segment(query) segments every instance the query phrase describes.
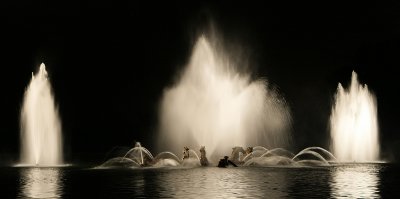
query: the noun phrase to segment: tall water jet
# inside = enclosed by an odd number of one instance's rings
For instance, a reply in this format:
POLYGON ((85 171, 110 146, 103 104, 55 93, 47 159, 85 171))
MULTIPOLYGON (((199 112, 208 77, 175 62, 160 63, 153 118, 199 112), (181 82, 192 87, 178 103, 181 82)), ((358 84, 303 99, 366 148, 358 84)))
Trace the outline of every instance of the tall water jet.
POLYGON ((180 150, 185 146, 199 147, 204 145, 211 156, 219 156, 230 153, 233 146, 251 146, 262 145, 271 147, 288 145, 291 120, 290 112, 285 101, 276 90, 268 88, 268 82, 264 79, 252 80, 249 73, 240 72, 239 64, 233 61, 224 49, 216 47, 215 42, 210 42, 209 37, 203 36, 199 37, 195 45, 189 62, 176 83, 171 87, 167 88, 164 92, 160 107, 160 148, 171 149, 175 152, 180 150))
POLYGON ((21 127, 21 164, 36 166, 53 166, 62 164, 62 152, 61 129, 61 125, 57 108, 55 104, 50 83, 48 79, 48 75, 43 62, 40 66, 39 70, 34 76, 32 73, 32 78, 29 85, 26 90, 24 96, 23 104, 20 117, 21 127))
POLYGON ((378 132, 377 109, 377 105, 375 96, 368 89, 367 85, 362 85, 358 82, 357 75, 353 70, 350 88, 345 90, 340 83, 339 83, 335 97, 335 102, 333 105, 330 119, 331 135, 332 143, 331 147, 338 161, 346 162, 351 161, 361 162, 376 161, 379 159, 379 150, 378 132))

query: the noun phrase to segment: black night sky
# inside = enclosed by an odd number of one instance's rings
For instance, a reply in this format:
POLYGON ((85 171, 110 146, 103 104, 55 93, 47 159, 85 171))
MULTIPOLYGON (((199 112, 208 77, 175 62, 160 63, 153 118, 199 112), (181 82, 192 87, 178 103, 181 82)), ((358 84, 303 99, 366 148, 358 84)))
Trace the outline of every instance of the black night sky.
POLYGON ((61 117, 64 140, 64 154, 67 162, 89 162, 100 163, 114 146, 132 146, 136 140, 152 151, 156 150, 158 118, 158 106, 164 89, 173 83, 176 76, 186 64, 197 36, 213 23, 224 42, 240 48, 249 57, 254 77, 266 77, 270 83, 277 87, 289 103, 293 119, 293 137, 292 150, 297 151, 308 146, 318 146, 329 148, 329 129, 328 122, 334 95, 339 81, 348 86, 353 69, 358 73, 360 81, 367 84, 377 97, 382 157, 392 160, 400 160, 400 136, 398 132, 398 77, 395 68, 400 66, 400 3, 394 0, 367 2, 363 1, 299 2, 274 1, 267 3, 250 3, 226 1, 181 3, 177 2, 143 4, 132 1, 125 3, 91 1, 86 3, 70 1, 16 1, 0 3, 0 53, 1 67, 0 90, 0 164, 17 163, 19 155, 19 116, 24 90, 31 79, 31 72, 36 72, 41 61, 46 64, 61 117))

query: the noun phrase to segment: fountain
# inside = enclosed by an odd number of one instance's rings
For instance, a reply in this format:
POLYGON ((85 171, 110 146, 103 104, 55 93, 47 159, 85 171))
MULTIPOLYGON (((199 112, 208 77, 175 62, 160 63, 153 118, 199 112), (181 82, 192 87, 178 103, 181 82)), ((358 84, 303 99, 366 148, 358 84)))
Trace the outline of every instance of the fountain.
POLYGON ((192 54, 188 64, 174 85, 166 89, 163 94, 160 106, 160 147, 171 151, 165 151, 154 157, 149 151, 138 143, 123 155, 107 160, 101 167, 113 167, 117 166, 130 167, 177 166, 199 166, 202 158, 204 165, 215 165, 215 160, 230 154, 229 160, 240 166, 328 166, 339 161, 372 161, 377 159, 379 151, 377 135, 376 100, 366 87, 359 84, 355 73, 353 72, 351 87, 348 92, 339 84, 336 101, 332 109, 331 125, 334 153, 320 147, 315 146, 306 148, 295 154, 284 148, 288 143, 290 137, 291 121, 290 111, 284 100, 275 89, 271 89, 266 80, 252 80, 249 74, 241 71, 237 63, 231 60, 225 51, 208 37, 202 35, 198 39, 193 48, 192 54), (200 159, 194 148, 205 149, 206 145, 208 154, 211 154, 210 162, 204 150, 200 159), (180 152, 184 146, 184 158, 178 158, 176 154, 180 152))
POLYGON ((220 158, 225 154, 229 154, 232 146, 247 146, 266 145, 267 147, 284 146, 288 144, 291 121, 290 111, 284 99, 278 93, 276 89, 271 89, 266 79, 251 80, 250 74, 240 72, 243 66, 235 62, 210 38, 203 35, 198 38, 194 46, 190 61, 175 84, 165 90, 160 106, 160 148, 167 148, 176 152, 186 145, 199 147, 205 145, 210 156, 220 158))
POLYGON ((62 155, 61 125, 57 108, 55 104, 50 83, 48 79, 48 75, 44 64, 42 63, 37 74, 33 75, 29 85, 25 92, 21 113, 21 164, 29 166, 56 166, 62 164, 63 160, 62 155))
MULTIPOLYGON (((275 89, 271 89, 265 79, 252 80, 249 74, 240 69, 238 63, 233 61, 217 43, 202 34, 194 45, 193 51, 188 64, 174 85, 166 89, 163 94, 160 106, 160 148, 173 151, 165 151, 154 157, 149 151, 138 143, 123 155, 110 159, 101 165, 100 168, 120 166, 126 167, 185 166, 216 165, 218 159, 230 154, 229 160, 240 166, 328 166, 337 161, 336 157, 326 149, 319 147, 308 147, 295 154, 284 148, 290 139, 291 118, 289 109, 285 101, 275 89), (204 150, 200 159, 193 147, 203 149, 207 148, 207 154, 211 154, 209 160, 204 150), (184 146, 184 158, 179 158, 175 155, 181 151, 184 146), (202 158, 204 163, 200 164, 202 158)), ((339 89, 338 100, 342 101, 340 95, 344 92, 339 89)))
MULTIPOLYGON (((241 154, 242 156, 238 155, 245 151, 240 147, 233 147, 232 155, 229 160, 240 166, 286 166, 290 167, 297 166, 329 166, 332 162, 336 162, 336 158, 326 149, 319 147, 308 147, 295 154, 288 150, 283 148, 274 148, 269 150, 262 146, 252 147, 253 151, 247 154, 241 154), (238 159, 232 159, 232 157, 238 157, 238 159)), ((195 150, 187 148, 189 155, 187 158, 181 158, 169 151, 165 151, 153 156, 150 151, 137 142, 134 147, 125 152, 121 155, 109 159, 96 168, 104 169, 105 168, 138 168, 151 167, 155 168, 164 167, 183 167, 216 166, 215 163, 205 163, 205 159, 207 159, 204 145, 199 148, 201 159, 195 150)))
POLYGON ((353 70, 350 87, 346 91, 339 82, 335 98, 335 102, 332 107, 332 111, 330 119, 331 135, 332 140, 331 147, 338 161, 345 162, 364 162, 377 161, 379 158, 378 123, 377 116, 377 105, 375 96, 369 91, 367 85, 362 85, 358 82, 357 75, 353 70))
MULTIPOLYGON (((152 153, 146 148, 141 146, 140 142, 136 142, 134 147, 125 152, 123 156, 119 156, 109 159, 96 168, 106 168, 125 167, 129 168, 150 167, 156 167, 175 166, 184 165, 182 159, 178 158, 174 153, 167 151, 162 152, 153 157, 152 153)), ((198 156, 192 149, 191 152, 198 156)), ((194 159, 197 161, 200 159, 194 159)))
POLYGON ((139 165, 145 165, 149 164, 147 162, 152 160, 153 159, 154 159, 153 155, 145 148, 141 146, 140 142, 136 142, 135 145, 135 147, 129 150, 123 157, 123 159, 129 158, 135 161, 139 165))

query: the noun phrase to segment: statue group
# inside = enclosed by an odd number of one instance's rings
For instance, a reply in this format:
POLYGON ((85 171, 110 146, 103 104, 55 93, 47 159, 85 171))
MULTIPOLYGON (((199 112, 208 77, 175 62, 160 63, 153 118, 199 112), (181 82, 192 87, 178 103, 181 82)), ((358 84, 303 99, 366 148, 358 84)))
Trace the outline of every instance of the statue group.
MULTIPOLYGON (((220 159, 217 166, 222 168, 226 168, 226 167, 231 166, 238 167, 236 166, 241 165, 245 162, 243 160, 254 151, 252 147, 247 147, 244 151, 243 147, 239 147, 237 146, 232 148, 232 152, 230 157, 226 156, 223 157, 225 158, 220 159)), ((206 156, 206 153, 205 146, 201 146, 199 152, 200 150, 200 165, 203 166, 208 166, 209 162, 206 156)), ((189 159, 190 157, 190 151, 189 147, 185 146, 183 152, 183 156, 182 160, 189 159)))

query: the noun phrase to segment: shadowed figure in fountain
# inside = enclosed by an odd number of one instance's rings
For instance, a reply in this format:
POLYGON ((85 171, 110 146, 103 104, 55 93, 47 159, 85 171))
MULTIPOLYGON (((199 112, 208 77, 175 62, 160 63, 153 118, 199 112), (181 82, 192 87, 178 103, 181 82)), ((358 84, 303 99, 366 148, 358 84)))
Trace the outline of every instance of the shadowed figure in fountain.
POLYGON ((230 155, 229 160, 235 163, 236 164, 242 164, 245 162, 243 161, 244 157, 245 157, 253 152, 253 147, 247 147, 245 151, 243 148, 244 147, 240 147, 236 146, 237 147, 233 147, 232 150, 231 157, 230 155))
POLYGON ((237 165, 233 162, 228 159, 229 158, 228 156, 224 156, 224 157, 222 160, 221 158, 218 164, 218 167, 223 168, 225 168, 229 166, 230 165, 235 166, 233 167, 237 167, 237 165))
POLYGON ((253 147, 247 147, 246 152, 246 154, 251 154, 249 153, 253 152, 253 147))
POLYGON ((185 145, 183 152, 183 156, 182 160, 189 159, 190 157, 189 152, 189 148, 186 146, 185 145))
POLYGON ((181 165, 184 166, 190 166, 188 167, 196 166, 200 166, 201 164, 200 158, 199 157, 195 150, 188 148, 190 147, 185 146, 183 152, 183 156, 181 161, 181 165))
POLYGON ((200 151, 201 156, 200 158, 200 162, 201 166, 208 166, 209 163, 208 160, 206 156, 205 146, 201 146, 200 151))

